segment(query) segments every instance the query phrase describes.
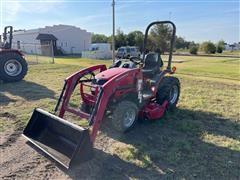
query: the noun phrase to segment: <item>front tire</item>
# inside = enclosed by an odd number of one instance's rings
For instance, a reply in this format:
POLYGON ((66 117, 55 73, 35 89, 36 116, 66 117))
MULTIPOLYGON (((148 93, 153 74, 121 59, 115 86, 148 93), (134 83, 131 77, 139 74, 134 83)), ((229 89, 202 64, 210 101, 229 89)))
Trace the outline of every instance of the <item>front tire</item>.
POLYGON ((164 101, 168 101, 168 110, 172 110, 171 111, 175 109, 179 99, 180 93, 180 83, 178 78, 170 76, 165 76, 160 83, 156 97, 157 103, 161 105, 164 101))
POLYGON ((112 120, 112 124, 115 129, 120 132, 126 132, 133 128, 135 125, 137 121, 138 117, 138 109, 137 105, 133 102, 131 101, 123 100, 117 104, 113 111, 112 120))
POLYGON ((0 56, 1 57, 0 64, 0 79, 4 81, 5 82, 10 82, 19 81, 23 79, 27 73, 28 69, 27 64, 24 58, 18 54, 16 53, 5 53, 1 55, 0 56))

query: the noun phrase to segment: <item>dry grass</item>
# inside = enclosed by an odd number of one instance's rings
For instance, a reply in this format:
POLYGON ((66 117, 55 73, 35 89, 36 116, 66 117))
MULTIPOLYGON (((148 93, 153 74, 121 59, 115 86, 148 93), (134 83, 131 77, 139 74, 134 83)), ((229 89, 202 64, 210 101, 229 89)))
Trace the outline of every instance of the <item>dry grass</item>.
MULTIPOLYGON (((176 63, 179 73, 175 75, 180 78, 182 88, 178 109, 173 113, 167 113, 163 119, 155 122, 145 122, 138 125, 133 131, 121 136, 117 136, 114 132, 102 129, 101 135, 111 138, 112 142, 110 146, 111 151, 106 150, 110 155, 119 159, 116 163, 125 171, 120 170, 109 161, 106 166, 110 169, 107 174, 109 178, 119 178, 123 174, 130 178, 140 178, 159 179, 160 177, 168 179, 185 179, 236 179, 240 178, 240 111, 239 59, 225 58, 189 57, 181 57, 177 56, 176 59, 188 60, 182 63, 176 63), (125 162, 124 166, 120 161, 125 162)), ((64 78, 79 69, 94 64, 99 64, 104 63, 110 65, 111 61, 99 61, 84 59, 78 59, 70 58, 68 59, 60 58, 56 60, 56 64, 47 64, 31 65, 30 70, 24 81, 10 84, 0 84, 0 129, 2 134, 10 128, 17 129, 23 129, 29 118, 34 107, 42 107, 49 110, 53 109, 62 87, 64 78)))

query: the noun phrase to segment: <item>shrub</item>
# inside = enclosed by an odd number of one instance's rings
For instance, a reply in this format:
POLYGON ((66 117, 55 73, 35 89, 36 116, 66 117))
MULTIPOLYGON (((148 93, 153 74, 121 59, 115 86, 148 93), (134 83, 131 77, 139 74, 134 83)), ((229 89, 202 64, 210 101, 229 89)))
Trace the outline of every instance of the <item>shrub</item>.
POLYGON ((212 54, 216 53, 216 47, 212 42, 208 41, 209 42, 203 42, 201 45, 201 50, 208 54, 212 53, 212 54))
POLYGON ((219 42, 218 40, 217 47, 219 46, 223 49, 221 50, 225 50, 225 41, 224 40, 220 40, 219 42))
POLYGON ((217 48, 217 52, 220 53, 222 53, 224 49, 224 44, 226 43, 222 40, 220 41, 216 44, 217 48))
POLYGON ((223 47, 218 45, 217 48, 217 53, 222 53, 223 51, 223 47))
POLYGON ((190 54, 195 54, 196 55, 198 51, 198 48, 196 46, 192 46, 192 48, 191 46, 189 50, 190 54))

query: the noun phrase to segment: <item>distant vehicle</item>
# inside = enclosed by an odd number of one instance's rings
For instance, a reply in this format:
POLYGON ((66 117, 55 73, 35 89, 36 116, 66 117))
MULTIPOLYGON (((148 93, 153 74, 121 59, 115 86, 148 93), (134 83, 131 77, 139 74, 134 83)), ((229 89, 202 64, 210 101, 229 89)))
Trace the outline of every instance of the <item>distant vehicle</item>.
POLYGON ((129 46, 125 47, 122 47, 118 48, 116 55, 117 58, 125 58, 129 59, 131 57, 140 57, 141 54, 138 48, 134 46, 129 46))

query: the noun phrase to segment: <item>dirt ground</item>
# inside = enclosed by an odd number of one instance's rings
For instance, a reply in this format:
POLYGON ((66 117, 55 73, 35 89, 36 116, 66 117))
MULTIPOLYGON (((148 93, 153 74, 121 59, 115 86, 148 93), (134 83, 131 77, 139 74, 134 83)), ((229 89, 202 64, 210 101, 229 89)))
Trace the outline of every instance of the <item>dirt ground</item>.
MULTIPOLYGON (((1 159, 0 178, 3 179, 128 179, 131 177, 147 179, 156 179, 163 174, 162 170, 157 168, 153 172, 123 161, 117 156, 113 155, 114 151, 111 147, 117 146, 121 146, 120 142, 101 133, 97 140, 93 159, 79 166, 72 170, 67 170, 62 167, 44 154, 32 146, 22 135, 22 127, 18 127, 18 129, 14 129, 8 130, 1 134, 1 142, 0 146, 1 150, 1 159)), ((7 113, 0 115, 1 118, 10 121, 14 124, 18 123, 14 115, 7 113)))

